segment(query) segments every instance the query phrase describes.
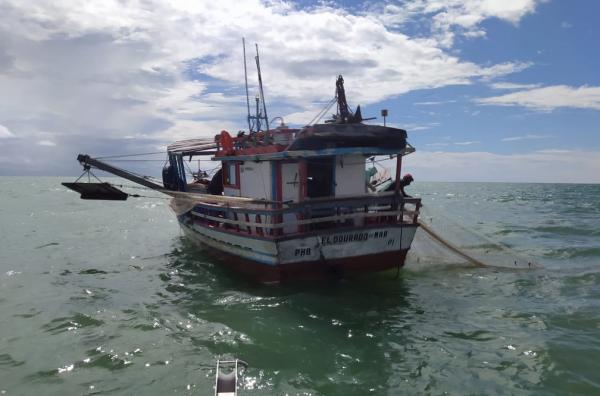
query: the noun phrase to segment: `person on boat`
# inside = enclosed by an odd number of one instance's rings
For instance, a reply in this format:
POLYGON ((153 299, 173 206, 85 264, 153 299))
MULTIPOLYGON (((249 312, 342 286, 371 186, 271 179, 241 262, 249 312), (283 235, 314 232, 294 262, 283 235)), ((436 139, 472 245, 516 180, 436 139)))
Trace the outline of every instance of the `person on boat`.
MULTIPOLYGON (((400 190, 401 194, 405 197, 412 198, 411 196, 407 194, 404 190, 404 188, 410 185, 414 180, 413 176, 409 173, 407 173, 401 178, 400 183, 400 190)), ((391 191, 395 191, 396 187, 396 181, 394 181, 385 191, 389 192, 391 191)))
POLYGON ((371 167, 365 171, 365 181, 367 186, 369 190, 374 191, 375 191, 375 181, 371 182, 371 178, 377 174, 377 170, 375 167, 371 167))
POLYGON ((222 169, 219 169, 215 174, 210 181, 208 185, 208 193, 212 195, 222 195, 223 191, 223 174, 222 169))

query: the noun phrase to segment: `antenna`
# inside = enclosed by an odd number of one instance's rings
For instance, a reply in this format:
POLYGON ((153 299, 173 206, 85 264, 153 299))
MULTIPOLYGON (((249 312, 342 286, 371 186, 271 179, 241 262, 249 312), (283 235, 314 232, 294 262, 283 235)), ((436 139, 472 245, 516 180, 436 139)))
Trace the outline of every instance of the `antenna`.
POLYGON ((255 44, 256 48, 256 56, 255 58, 257 67, 258 75, 259 88, 260 96, 260 100, 262 101, 264 114, 263 113, 263 117, 260 117, 260 114, 257 113, 257 119, 259 118, 263 118, 265 119, 267 128, 266 127, 267 134, 269 130, 269 124, 264 96, 260 66, 258 46, 258 44, 255 44))
POLYGON ((250 109, 250 104, 248 83, 247 66, 246 53, 245 38, 242 37, 244 64, 245 85, 247 108, 247 119, 250 134, 260 131, 262 120, 264 120, 266 125, 266 131, 268 134, 269 128, 269 123, 267 115, 266 104, 264 98, 264 93, 261 74, 258 47, 256 43, 256 54, 255 59, 258 73, 259 93, 255 98, 256 104, 256 112, 253 116, 250 109), (262 109, 261 106, 261 101, 262 103, 262 109))
POLYGON ((252 132, 252 125, 250 112, 249 97, 248 84, 247 71, 246 54, 245 39, 244 37, 242 38, 243 48, 244 65, 245 81, 246 96, 247 102, 247 120, 249 128, 249 132, 252 132))

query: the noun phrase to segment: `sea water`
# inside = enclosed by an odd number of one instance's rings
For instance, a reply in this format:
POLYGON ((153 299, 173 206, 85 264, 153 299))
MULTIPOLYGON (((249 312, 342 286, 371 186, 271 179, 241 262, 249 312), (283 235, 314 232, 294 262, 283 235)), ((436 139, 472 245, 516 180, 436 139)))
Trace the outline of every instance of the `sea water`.
MULTIPOLYGON (((405 269, 354 279, 272 286, 258 285, 226 270, 183 238, 166 198, 132 198, 125 202, 85 201, 60 185, 61 178, 1 177, 0 182, 0 393, 9 395, 142 394, 147 395, 182 394, 212 395, 217 358, 241 358, 250 364, 241 379, 239 395, 545 394, 600 394, 600 185, 553 184, 414 183, 408 190, 460 226, 539 261, 544 267, 530 270, 472 266, 411 257, 405 269)), ((460 232, 447 227, 442 232, 460 232)))

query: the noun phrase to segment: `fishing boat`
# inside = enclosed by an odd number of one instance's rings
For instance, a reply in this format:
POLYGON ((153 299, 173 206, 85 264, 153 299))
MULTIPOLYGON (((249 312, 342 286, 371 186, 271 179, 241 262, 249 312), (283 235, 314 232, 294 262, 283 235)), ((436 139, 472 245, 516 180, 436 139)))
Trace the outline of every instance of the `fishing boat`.
MULTIPOLYGON (((407 133, 404 129, 364 123, 359 105, 354 112, 347 104, 343 77, 339 76, 336 81, 336 93, 331 105, 337 104, 337 112, 323 123, 315 122, 301 128, 289 128, 280 117, 278 127, 271 127, 267 115, 258 54, 256 58, 259 87, 255 114, 251 115, 247 80, 248 131, 232 134, 223 130, 211 139, 194 139, 175 142, 167 147, 167 162, 162 171, 162 185, 87 155, 79 154, 78 159, 86 170, 101 169, 172 197, 170 204, 185 235, 225 265, 265 283, 272 283, 329 277, 337 277, 402 267, 418 226, 420 199, 405 197, 400 190, 400 183, 394 183, 385 192, 373 187, 365 173, 369 158, 396 158, 396 181, 400 180, 403 156, 416 151, 407 141, 407 133), (191 175, 185 170, 190 162, 203 155, 221 166, 210 178, 200 169, 191 175)), ((126 199, 127 195, 109 183, 64 183, 81 194, 84 199, 126 199)))

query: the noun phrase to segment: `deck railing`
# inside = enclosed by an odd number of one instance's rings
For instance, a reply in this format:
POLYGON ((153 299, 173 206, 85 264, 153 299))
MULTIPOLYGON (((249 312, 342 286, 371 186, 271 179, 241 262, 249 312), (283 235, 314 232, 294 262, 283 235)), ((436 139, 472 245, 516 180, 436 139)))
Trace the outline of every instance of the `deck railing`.
POLYGON ((203 225, 241 234, 268 237, 278 237, 329 229, 379 225, 417 224, 421 201, 417 198, 404 198, 393 193, 384 193, 379 195, 371 195, 347 197, 309 199, 301 202, 252 201, 241 206, 239 202, 196 202, 191 212, 194 221, 203 225))

